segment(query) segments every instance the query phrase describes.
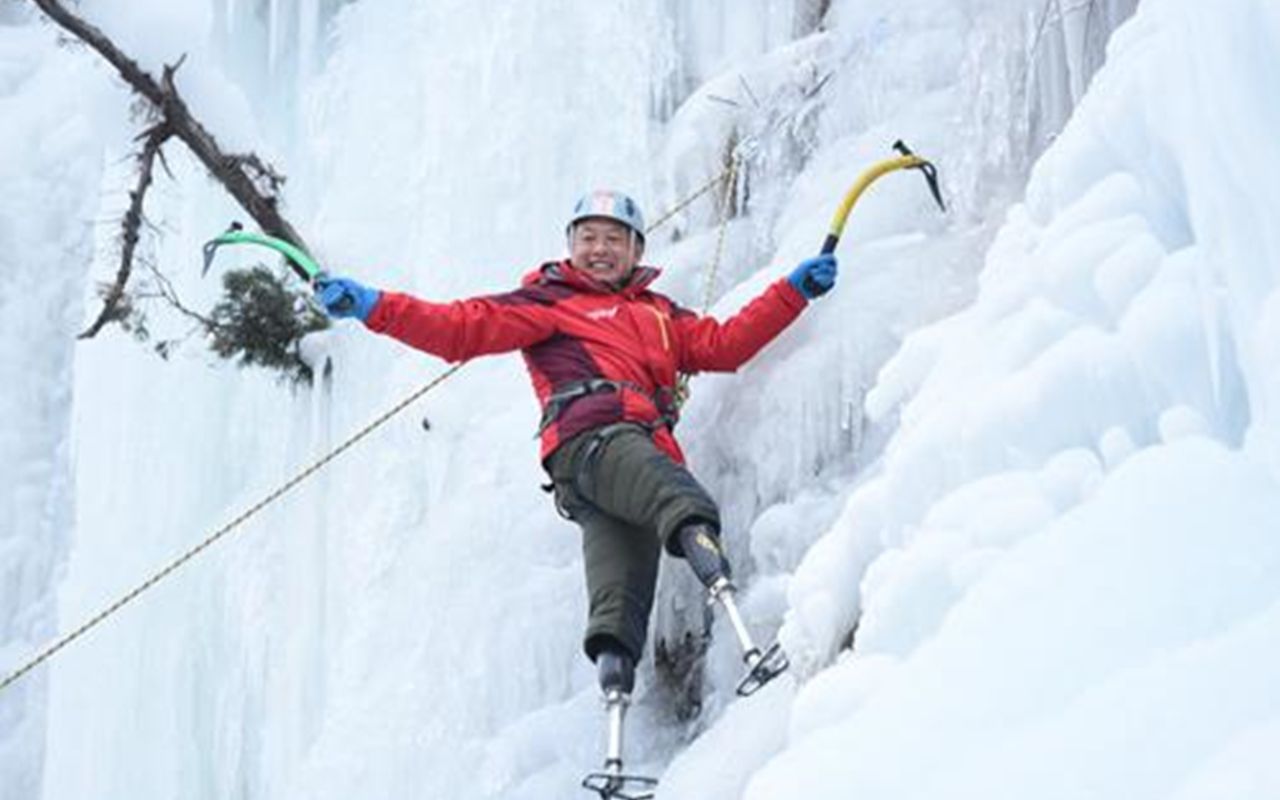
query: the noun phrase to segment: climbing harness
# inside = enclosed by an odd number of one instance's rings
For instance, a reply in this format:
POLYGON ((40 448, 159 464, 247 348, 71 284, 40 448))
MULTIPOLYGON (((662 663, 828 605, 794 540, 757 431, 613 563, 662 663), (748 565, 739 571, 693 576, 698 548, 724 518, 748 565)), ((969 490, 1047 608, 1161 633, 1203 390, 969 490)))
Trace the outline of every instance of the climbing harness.
POLYGON ((558 419, 565 409, 574 401, 586 396, 602 392, 612 392, 620 394, 625 390, 635 392, 650 398, 659 413, 659 421, 673 429, 679 415, 675 399, 675 391, 669 387, 660 386, 652 393, 639 384, 630 381, 599 378, 592 378, 565 383, 547 398, 541 420, 534 437, 539 436, 558 419))

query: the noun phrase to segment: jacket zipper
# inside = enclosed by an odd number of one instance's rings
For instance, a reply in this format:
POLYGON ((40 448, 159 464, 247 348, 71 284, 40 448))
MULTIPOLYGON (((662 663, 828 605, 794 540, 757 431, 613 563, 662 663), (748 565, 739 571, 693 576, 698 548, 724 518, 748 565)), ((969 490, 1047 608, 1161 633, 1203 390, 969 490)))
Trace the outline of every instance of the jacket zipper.
POLYGON ((667 317, 657 308, 652 306, 648 306, 657 318, 659 328, 661 333, 663 348, 667 353, 671 350, 667 327, 667 317))

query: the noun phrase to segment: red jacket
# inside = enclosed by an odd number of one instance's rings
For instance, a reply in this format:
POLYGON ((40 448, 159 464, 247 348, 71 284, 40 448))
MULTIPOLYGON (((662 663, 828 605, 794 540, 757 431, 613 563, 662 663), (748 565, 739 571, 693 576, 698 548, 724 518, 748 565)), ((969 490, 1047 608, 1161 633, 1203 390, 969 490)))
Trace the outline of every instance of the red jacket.
POLYGON ((450 361, 521 349, 544 414, 551 396, 580 381, 603 379, 619 383, 622 389, 590 393, 569 401, 541 432, 541 456, 544 461, 563 442, 579 432, 621 421, 635 422, 653 428, 657 446, 681 463, 684 459, 654 396, 675 387, 678 372, 734 371, 753 356, 798 316, 808 302, 786 279, 780 279, 723 324, 680 307, 665 296, 647 288, 660 273, 657 268, 637 266, 626 285, 616 291, 576 269, 567 261, 546 263, 525 277, 519 290, 445 303, 431 303, 403 294, 383 292, 366 321, 368 328, 450 361))

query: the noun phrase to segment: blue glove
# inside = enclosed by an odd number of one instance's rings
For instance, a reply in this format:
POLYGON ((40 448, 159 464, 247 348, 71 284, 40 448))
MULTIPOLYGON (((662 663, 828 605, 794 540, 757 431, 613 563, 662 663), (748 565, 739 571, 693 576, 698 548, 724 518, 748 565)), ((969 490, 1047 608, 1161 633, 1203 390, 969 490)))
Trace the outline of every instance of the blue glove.
POLYGON ((838 269, 835 254, 823 254, 816 257, 807 259, 799 264, 788 277, 791 284, 807 299, 811 300, 828 292, 834 285, 838 269))
POLYGON ((319 301, 329 316, 336 318, 355 318, 362 322, 366 320, 380 297, 381 292, 363 285, 352 279, 339 277, 333 278, 322 276, 316 280, 315 289, 319 301))

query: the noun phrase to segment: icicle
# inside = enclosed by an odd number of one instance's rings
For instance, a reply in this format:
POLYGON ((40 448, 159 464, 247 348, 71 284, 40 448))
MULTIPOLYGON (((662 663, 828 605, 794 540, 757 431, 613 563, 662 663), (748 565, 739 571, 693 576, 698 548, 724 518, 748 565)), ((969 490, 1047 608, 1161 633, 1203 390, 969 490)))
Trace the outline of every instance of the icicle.
POLYGON ((1070 94, 1070 105, 1073 109, 1083 93, 1085 82, 1083 59, 1085 43, 1085 9, 1080 6, 1059 9, 1065 62, 1070 94))
POLYGON ((279 0, 268 0, 268 11, 266 23, 267 27, 267 73, 270 77, 275 75, 279 54, 279 44, 280 28, 279 21, 280 17, 279 0))
POLYGON ((300 0, 300 9, 298 13, 298 88, 299 96, 316 66, 316 54, 319 43, 319 0, 300 0))

